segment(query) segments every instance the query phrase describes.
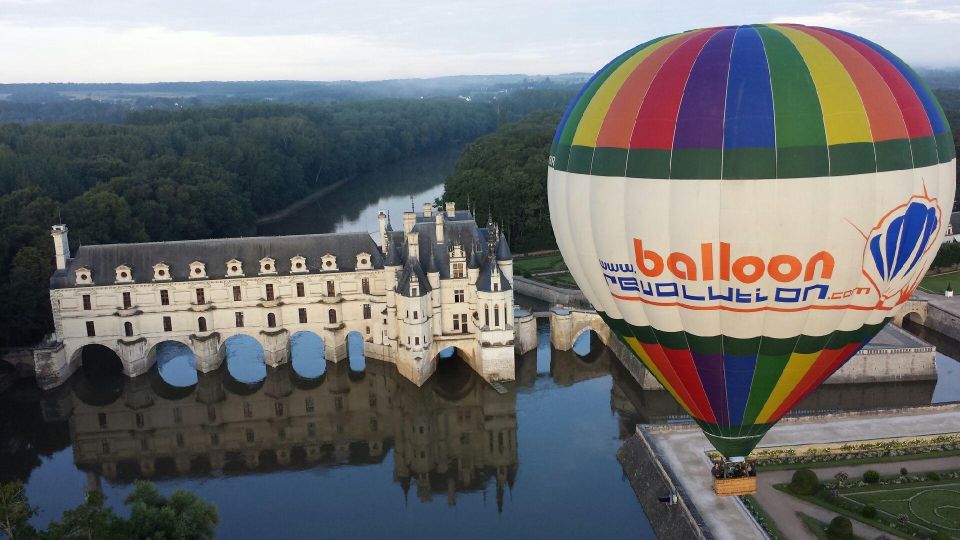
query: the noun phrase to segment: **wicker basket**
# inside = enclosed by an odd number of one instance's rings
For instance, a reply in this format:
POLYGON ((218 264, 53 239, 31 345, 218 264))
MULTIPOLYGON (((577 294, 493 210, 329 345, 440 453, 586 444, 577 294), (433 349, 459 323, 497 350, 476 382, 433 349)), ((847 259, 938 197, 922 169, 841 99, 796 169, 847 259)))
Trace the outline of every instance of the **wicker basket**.
POLYGON ((720 479, 715 479, 713 484, 715 493, 719 496, 730 496, 751 495, 756 493, 757 485, 755 476, 748 476, 747 477, 720 479))

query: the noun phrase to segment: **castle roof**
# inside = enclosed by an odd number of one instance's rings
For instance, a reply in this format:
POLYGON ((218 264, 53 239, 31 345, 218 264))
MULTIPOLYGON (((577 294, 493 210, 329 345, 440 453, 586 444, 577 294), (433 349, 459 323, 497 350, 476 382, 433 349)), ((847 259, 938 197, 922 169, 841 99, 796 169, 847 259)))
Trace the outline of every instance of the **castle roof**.
POLYGON ((383 256, 373 239, 367 233, 334 233, 308 235, 214 239, 128 244, 83 245, 69 261, 66 270, 58 270, 51 279, 51 288, 63 288, 75 286, 74 272, 82 267, 92 270, 95 284, 105 284, 105 280, 113 282, 115 269, 122 265, 130 266, 134 281, 140 283, 151 282, 154 276, 153 265, 160 263, 168 265, 172 281, 185 281, 189 279, 190 263, 197 261, 204 263, 207 279, 226 279, 227 263, 235 258, 245 264, 244 270, 247 275, 257 275, 261 258, 269 257, 275 260, 277 275, 291 274, 291 258, 299 255, 306 258, 308 273, 322 273, 321 257, 330 254, 336 256, 338 272, 356 270, 357 254, 368 253, 373 269, 383 268, 383 256))

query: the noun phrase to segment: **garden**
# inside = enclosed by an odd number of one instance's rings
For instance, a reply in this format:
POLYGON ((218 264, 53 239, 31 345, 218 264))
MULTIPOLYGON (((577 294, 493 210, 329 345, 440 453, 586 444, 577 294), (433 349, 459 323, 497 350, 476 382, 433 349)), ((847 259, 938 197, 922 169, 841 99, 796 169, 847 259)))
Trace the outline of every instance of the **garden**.
POLYGON ((795 471, 790 483, 774 485, 775 488, 837 513, 848 518, 857 520, 896 536, 906 538, 929 538, 939 540, 954 538, 960 531, 960 470, 934 471, 912 474, 905 468, 900 469, 899 474, 884 476, 873 470, 866 470, 862 476, 852 478, 842 471, 826 481, 821 481, 813 470, 805 468, 795 471))
POLYGON ((570 274, 559 251, 527 256, 518 256, 514 258, 513 265, 515 275, 564 288, 578 288, 577 284, 570 274))

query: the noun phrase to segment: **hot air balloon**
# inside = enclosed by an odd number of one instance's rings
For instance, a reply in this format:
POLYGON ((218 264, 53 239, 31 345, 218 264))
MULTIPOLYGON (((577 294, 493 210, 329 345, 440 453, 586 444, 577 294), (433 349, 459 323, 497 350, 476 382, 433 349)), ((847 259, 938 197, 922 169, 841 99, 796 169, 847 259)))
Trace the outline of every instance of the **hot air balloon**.
POLYGON ((956 162, 952 135, 939 104, 923 82, 903 61, 873 42, 843 31, 787 23, 700 29, 654 39, 623 53, 594 75, 570 104, 558 128, 549 156, 548 193, 553 229, 565 262, 584 294, 619 338, 697 422, 716 449, 728 458, 749 455, 765 432, 879 332, 915 289, 942 242, 954 198, 956 162))

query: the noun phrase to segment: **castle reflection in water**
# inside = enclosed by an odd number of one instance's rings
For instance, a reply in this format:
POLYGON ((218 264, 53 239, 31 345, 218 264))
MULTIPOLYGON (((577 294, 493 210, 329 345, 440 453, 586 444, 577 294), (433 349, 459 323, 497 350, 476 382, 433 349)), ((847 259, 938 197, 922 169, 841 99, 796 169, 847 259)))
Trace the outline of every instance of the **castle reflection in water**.
MULTIPOLYGON (((166 384, 155 370, 139 378, 88 376, 81 369, 65 387, 41 396, 42 419, 53 431, 68 426, 74 461, 95 488, 103 478, 113 483, 126 483, 141 478, 197 477, 259 473, 275 470, 364 465, 383 462, 392 449, 394 453, 393 479, 409 498, 411 488, 422 501, 445 496, 449 504, 455 504, 457 493, 481 490, 494 479, 498 505, 502 508, 505 488, 513 486, 519 468, 518 451, 517 393, 531 390, 537 377, 549 377, 556 386, 570 386, 589 379, 612 375, 611 409, 619 418, 621 438, 631 434, 635 423, 684 421, 681 410, 665 391, 642 390, 608 349, 595 340, 583 357, 574 351, 540 350, 539 368, 537 350, 517 359, 517 380, 496 390, 456 357, 442 362, 437 375, 420 388, 398 375, 391 365, 368 359, 364 371, 352 371, 347 362, 327 363, 324 375, 314 379, 301 378, 288 365, 269 370, 265 380, 253 385, 236 382, 225 369, 201 376, 197 385, 181 389, 166 384)), ((825 386, 810 396, 796 409, 803 414, 930 404, 935 380, 892 384, 825 386)), ((5 433, 15 439, 24 433, 5 433)))

